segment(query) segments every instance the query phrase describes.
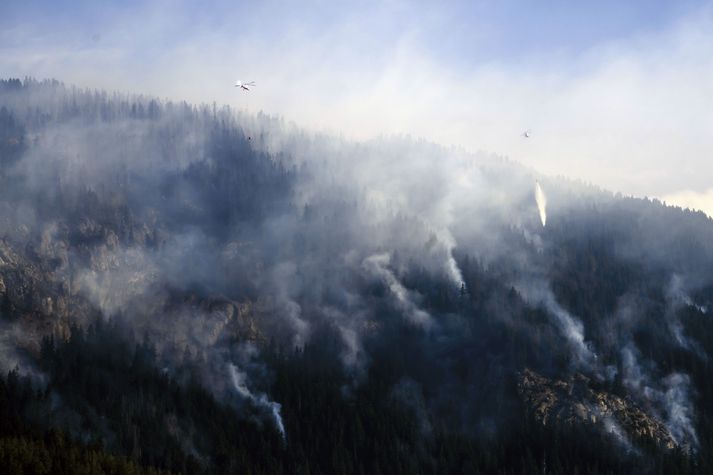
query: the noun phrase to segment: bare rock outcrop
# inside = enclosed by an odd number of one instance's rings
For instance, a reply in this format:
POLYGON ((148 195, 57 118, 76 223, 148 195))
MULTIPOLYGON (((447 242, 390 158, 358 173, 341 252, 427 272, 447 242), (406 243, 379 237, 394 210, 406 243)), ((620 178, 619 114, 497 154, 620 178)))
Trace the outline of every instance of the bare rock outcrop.
POLYGON ((676 448, 676 444, 671 434, 664 424, 653 415, 647 413, 632 401, 604 391, 592 389, 589 378, 579 373, 566 380, 551 380, 529 369, 524 369, 518 376, 518 392, 535 419, 544 425, 597 426, 617 436, 625 435, 629 440, 638 440, 647 439, 655 442, 658 446, 668 449, 676 448))

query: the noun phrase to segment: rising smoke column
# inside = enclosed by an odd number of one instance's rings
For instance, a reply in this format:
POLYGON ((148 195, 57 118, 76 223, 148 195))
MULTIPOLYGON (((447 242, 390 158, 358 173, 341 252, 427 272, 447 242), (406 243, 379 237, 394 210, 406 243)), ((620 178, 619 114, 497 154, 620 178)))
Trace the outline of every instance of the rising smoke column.
POLYGON ((247 377, 245 373, 239 370, 236 365, 229 363, 228 367, 233 385, 236 391, 244 398, 250 401, 257 406, 267 410, 271 415, 274 421, 276 427, 285 441, 286 439, 286 434, 281 414, 281 404, 274 401, 270 401, 264 392, 255 394, 247 387, 246 381, 247 377))
POLYGON ((695 417, 694 403, 691 399, 690 377, 685 373, 674 372, 660 379, 654 375, 655 365, 650 362, 639 362, 641 354, 633 342, 629 342, 621 351, 622 379, 623 384, 628 390, 658 410, 662 420, 675 442, 687 452, 696 452, 699 446, 699 441, 694 423, 695 417))
POLYGON ((542 225, 546 227, 546 218, 547 220, 546 211, 546 197, 538 181, 536 181, 535 192, 535 199, 538 209, 542 225))
POLYGON ((426 312, 418 307, 408 289, 406 289, 393 272, 388 267, 391 261, 391 256, 387 253, 371 255, 363 261, 362 266, 366 270, 372 275, 379 278, 389 289, 396 300, 398 306, 408 321, 424 328, 430 328, 433 323, 430 315, 426 312))
POLYGON ((583 322, 571 314, 559 304, 549 285, 542 282, 533 282, 521 281, 514 286, 525 300, 531 304, 543 306, 551 317, 570 346, 572 363, 579 369, 597 370, 597 357, 589 342, 585 341, 583 322))
POLYGON ((707 308, 695 303, 686 292, 683 277, 674 273, 665 291, 667 304, 665 316, 671 333, 677 344, 686 349, 695 351, 701 356, 705 358, 705 352, 696 341, 689 338, 685 333, 683 324, 678 314, 681 309, 686 306, 691 307, 700 313, 707 314, 707 308))

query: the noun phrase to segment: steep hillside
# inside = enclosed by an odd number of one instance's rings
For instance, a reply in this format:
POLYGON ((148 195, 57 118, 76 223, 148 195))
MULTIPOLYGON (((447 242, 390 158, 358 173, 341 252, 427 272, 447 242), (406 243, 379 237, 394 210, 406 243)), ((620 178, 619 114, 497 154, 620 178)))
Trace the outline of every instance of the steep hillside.
POLYGON ((0 81, 0 367, 27 375, 28 392, 3 393, 17 405, 20 423, 3 427, 2 437, 44 437, 48 430, 63 430, 78 444, 94 444, 144 465, 177 472, 338 473, 574 472, 704 472, 713 469, 713 414, 705 402, 713 396, 708 358, 713 353, 713 331, 707 309, 713 305, 713 221, 701 213, 670 207, 656 201, 617 196, 579 183, 545 177, 500 157, 446 148, 411 138, 386 138, 360 143, 307 133, 271 117, 129 95, 77 89, 52 81, 27 80, 0 81), (536 179, 545 193, 546 208, 538 210, 534 194, 536 179))

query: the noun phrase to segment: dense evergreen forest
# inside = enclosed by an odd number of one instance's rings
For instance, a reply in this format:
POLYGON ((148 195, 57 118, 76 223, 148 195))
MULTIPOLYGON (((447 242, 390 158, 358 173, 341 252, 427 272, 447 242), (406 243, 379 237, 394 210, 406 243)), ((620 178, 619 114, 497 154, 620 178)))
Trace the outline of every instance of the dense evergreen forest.
POLYGON ((265 114, 251 115, 215 105, 196 106, 125 94, 85 90, 30 78, 0 80, 0 421, 0 463, 10 473, 662 473, 713 473, 713 372, 708 361, 713 352, 713 221, 702 213, 671 207, 654 200, 617 196, 587 185, 544 177, 500 157, 448 149, 418 140, 394 137, 359 143, 312 134, 265 114), (537 178, 547 194, 547 226, 542 225, 532 192, 537 178))

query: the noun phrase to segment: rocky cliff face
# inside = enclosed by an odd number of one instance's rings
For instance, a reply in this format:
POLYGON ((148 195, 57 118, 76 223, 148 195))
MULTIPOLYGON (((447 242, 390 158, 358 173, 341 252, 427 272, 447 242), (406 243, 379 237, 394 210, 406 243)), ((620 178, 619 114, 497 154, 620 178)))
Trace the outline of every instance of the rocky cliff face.
POLYGON ((661 448, 672 449, 677 446, 666 426, 653 415, 647 413, 631 401, 605 391, 592 389, 590 380, 582 374, 576 374, 567 380, 555 380, 549 379, 529 369, 525 369, 519 374, 518 391, 520 396, 537 421, 545 425, 587 426, 600 428, 618 439, 627 442, 641 440, 653 441, 661 448))
POLYGON ((71 278, 64 268, 65 264, 59 262, 53 257, 42 256, 31 244, 21 248, 16 241, 0 239, 0 303, 3 314, 22 328, 25 338, 25 349, 32 351, 37 349, 41 337, 48 334, 67 335, 71 323, 84 325, 97 316, 97 312, 82 295, 73 292, 71 278))
POLYGON ((0 238, 0 310, 6 320, 11 322, 18 337, 15 342, 24 350, 36 354, 42 337, 50 334, 60 337, 68 337, 72 325, 88 326, 95 318, 106 318, 120 314, 131 319, 136 331, 157 337, 157 343, 164 342, 197 354, 225 339, 256 341, 263 338, 255 316, 256 312, 252 301, 236 302, 219 295, 173 288, 141 255, 147 249, 145 236, 155 236, 158 232, 142 223, 131 236, 140 235, 142 239, 129 238, 131 242, 121 242, 117 231, 85 217, 75 227, 63 221, 32 230, 15 222, 6 222, 0 238))

